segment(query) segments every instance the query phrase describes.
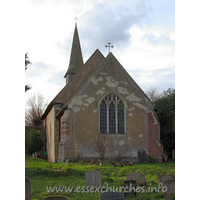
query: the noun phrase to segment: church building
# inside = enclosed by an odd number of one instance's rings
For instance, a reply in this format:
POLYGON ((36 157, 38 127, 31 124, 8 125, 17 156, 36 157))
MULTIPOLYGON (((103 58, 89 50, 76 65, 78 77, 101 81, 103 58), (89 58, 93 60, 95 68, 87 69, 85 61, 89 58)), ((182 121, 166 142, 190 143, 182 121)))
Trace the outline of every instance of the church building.
POLYGON ((87 160, 100 159, 110 160, 119 157, 127 161, 138 162, 138 151, 141 149, 145 150, 148 155, 153 155, 157 157, 160 162, 162 160, 163 148, 160 139, 160 126, 159 121, 154 110, 154 105, 137 84, 118 61, 111 52, 105 58, 98 48, 84 64, 83 60, 81 48, 78 32, 77 24, 75 24, 70 60, 68 69, 64 77, 66 80, 66 84, 53 100, 49 104, 42 117, 46 131, 46 146, 49 162, 63 162, 67 159, 74 160, 79 158, 87 160))

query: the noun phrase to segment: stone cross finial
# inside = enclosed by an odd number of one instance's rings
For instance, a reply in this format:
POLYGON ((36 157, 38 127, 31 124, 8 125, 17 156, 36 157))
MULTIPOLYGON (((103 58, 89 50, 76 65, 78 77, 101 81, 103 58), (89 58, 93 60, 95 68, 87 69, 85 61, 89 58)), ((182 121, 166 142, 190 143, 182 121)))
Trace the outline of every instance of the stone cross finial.
POLYGON ((108 48, 108 53, 110 53, 110 48, 114 48, 113 44, 112 46, 110 42, 109 41, 108 45, 107 43, 105 47, 108 48))

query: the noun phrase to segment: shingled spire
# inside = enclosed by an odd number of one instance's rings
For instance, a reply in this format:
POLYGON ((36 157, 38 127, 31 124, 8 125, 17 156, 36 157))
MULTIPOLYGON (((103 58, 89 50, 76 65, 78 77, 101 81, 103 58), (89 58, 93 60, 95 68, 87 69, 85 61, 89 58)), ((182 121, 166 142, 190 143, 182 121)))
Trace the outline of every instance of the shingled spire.
POLYGON ((69 61, 69 66, 68 70, 65 75, 64 78, 66 78, 66 85, 70 80, 78 71, 83 65, 84 63, 83 64, 83 59, 82 54, 81 47, 79 39, 78 31, 77 27, 77 23, 75 23, 75 27, 73 39, 71 51, 70 62, 69 61))

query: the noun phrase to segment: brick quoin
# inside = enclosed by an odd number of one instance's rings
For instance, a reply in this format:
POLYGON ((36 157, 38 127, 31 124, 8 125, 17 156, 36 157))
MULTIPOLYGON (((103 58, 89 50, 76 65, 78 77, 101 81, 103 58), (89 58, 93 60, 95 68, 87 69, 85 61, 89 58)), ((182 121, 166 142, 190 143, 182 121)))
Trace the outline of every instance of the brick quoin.
POLYGON ((163 148, 160 142, 160 126, 159 122, 155 121, 155 117, 152 112, 148 113, 147 112, 148 122, 148 153, 151 157, 153 155, 157 157, 162 157, 163 153, 163 148))

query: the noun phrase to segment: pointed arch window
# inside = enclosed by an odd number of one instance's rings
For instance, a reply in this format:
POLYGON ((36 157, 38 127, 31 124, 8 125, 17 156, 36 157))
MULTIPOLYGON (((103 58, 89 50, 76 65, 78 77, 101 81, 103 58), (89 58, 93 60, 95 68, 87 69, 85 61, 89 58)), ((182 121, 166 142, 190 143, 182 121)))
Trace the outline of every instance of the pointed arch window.
POLYGON ((125 107, 123 102, 121 98, 114 94, 109 94, 101 101, 100 106, 100 133, 108 133, 112 134, 121 133, 121 134, 125 133, 125 107))

